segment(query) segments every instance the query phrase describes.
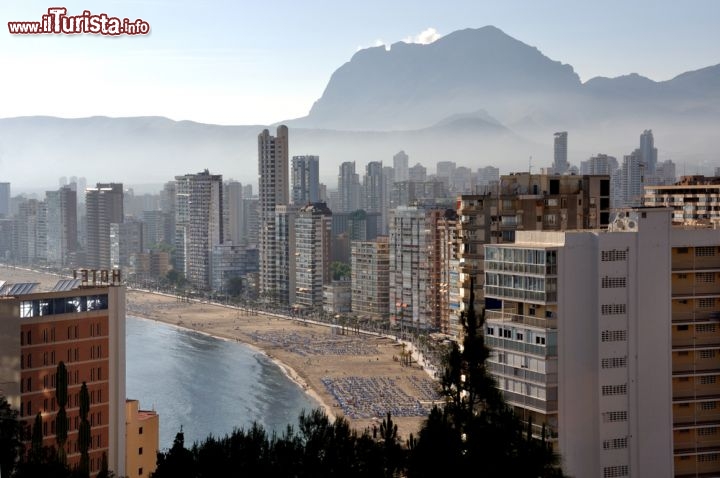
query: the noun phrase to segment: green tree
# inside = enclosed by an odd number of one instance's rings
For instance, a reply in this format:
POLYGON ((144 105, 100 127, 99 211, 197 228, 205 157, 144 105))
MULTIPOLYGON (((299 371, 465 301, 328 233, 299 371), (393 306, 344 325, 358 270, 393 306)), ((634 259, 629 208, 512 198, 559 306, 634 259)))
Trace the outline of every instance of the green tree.
POLYGON ((351 275, 351 266, 343 262, 335 261, 330 264, 331 274, 333 280, 350 279, 351 275))
POLYGON ((91 430, 90 423, 88 419, 88 415, 90 407, 90 398, 86 382, 83 381, 80 392, 80 405, 79 409, 80 423, 78 434, 78 445, 81 455, 78 470, 81 476, 85 477, 89 476, 89 455, 88 451, 91 443, 91 430))
POLYGON ((408 474, 412 477, 438 476, 438 463, 444 464, 442 473, 449 475, 471 469, 481 463, 485 476, 546 477, 562 476, 557 457, 545 441, 533 438, 530 432, 525 433, 525 427, 504 401, 487 369, 486 361, 489 355, 489 351, 480 332, 485 319, 476 315, 474 305, 474 280, 471 280, 468 311, 460 316, 464 334, 461 347, 454 343, 447 357, 441 385, 447 401, 443 409, 435 408, 421 430, 417 444, 413 450, 408 474))
POLYGON ((158 452, 157 459, 157 466, 156 471, 152 475, 156 478, 168 477, 179 478, 195 478, 195 463, 193 455, 184 445, 184 434, 181 427, 181 431, 177 433, 172 446, 170 450, 166 453, 158 452))
POLYGON ((67 399, 68 396, 67 391, 68 380, 66 367, 63 361, 59 361, 56 372, 56 400, 59 408, 56 417, 56 438, 58 449, 58 457, 61 463, 66 463, 66 452, 65 445, 67 440, 68 424, 68 420, 66 411, 67 399))
POLYGON ((227 279, 225 286, 227 295, 234 297, 238 297, 242 295, 244 289, 242 277, 231 277, 227 279))
POLYGON ((35 463, 41 463, 43 456, 43 439, 42 420, 42 416, 40 412, 38 412, 35 418, 32 429, 30 454, 29 455, 30 462, 35 463))
POLYGON ((10 476, 10 473, 19 459, 22 449, 20 439, 21 427, 17 418, 19 413, 11 407, 5 396, 0 394, 0 476, 10 476))

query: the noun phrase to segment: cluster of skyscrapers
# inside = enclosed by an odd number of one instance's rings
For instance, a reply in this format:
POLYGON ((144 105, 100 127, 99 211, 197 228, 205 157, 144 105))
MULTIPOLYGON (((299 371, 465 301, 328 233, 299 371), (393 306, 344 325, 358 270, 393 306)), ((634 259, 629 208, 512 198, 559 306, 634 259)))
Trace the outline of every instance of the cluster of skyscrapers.
MULTIPOLYGON (((162 277, 173 267, 196 289, 224 291, 231 279, 241 279, 246 298, 280 306, 298 314, 331 314, 406 331, 437 331, 458 338, 461 314, 468 309, 471 283, 475 288, 476 310, 485 310, 485 340, 492 350, 488 366, 509 404, 541 434, 544 427, 563 458, 566 472, 575 476, 713 476, 720 473, 720 394, 718 353, 720 342, 720 179, 695 176, 676 182, 673 162, 659 162, 651 130, 642 132, 639 147, 621 161, 605 154, 594 155, 576 168, 568 162, 568 133, 555 133, 555 161, 545 172, 502 175, 493 166, 474 171, 447 161, 439 162, 433 176, 420 164, 409 167, 409 156, 402 150, 392 158, 392 167, 369 161, 361 178, 353 161, 340 164, 336 191, 320 183, 318 155, 290 156, 288 128, 279 125, 274 135, 265 129, 258 137, 258 190, 255 198, 250 187, 206 171, 174 177, 159 195, 135 195, 118 184, 102 182, 79 196, 77 182, 47 193, 44 200, 10 200, 9 185, 0 184, 0 253, 6 262, 123 269, 136 278, 162 277)), ((25 416, 38 407, 31 384, 18 392, 25 416)), ((45 296, 22 298, 19 309, 31 311, 44 310, 45 296)), ((9 343, 20 355, 26 343, 9 343)), ((111 326, 106 317, 97 330, 111 326)), ((44 378, 25 374, 34 383, 44 378)), ((58 299, 71 292, 56 290, 58 299)))

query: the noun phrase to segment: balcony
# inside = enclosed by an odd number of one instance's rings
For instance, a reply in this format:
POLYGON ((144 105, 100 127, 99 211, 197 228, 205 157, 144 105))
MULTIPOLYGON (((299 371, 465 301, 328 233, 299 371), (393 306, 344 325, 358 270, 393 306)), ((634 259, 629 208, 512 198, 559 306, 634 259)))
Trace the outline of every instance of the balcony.
POLYGON ((520 315, 499 310, 485 310, 485 317, 486 321, 521 324, 526 326, 539 328, 542 329, 557 329, 557 319, 541 318, 542 317, 520 315))

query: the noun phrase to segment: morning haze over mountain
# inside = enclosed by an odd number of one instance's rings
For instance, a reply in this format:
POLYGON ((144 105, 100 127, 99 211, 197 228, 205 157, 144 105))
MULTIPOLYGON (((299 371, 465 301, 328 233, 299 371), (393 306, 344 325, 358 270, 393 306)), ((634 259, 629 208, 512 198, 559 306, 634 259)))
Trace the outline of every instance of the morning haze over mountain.
MULTIPOLYGON (((527 169, 530 156, 535 171, 552 163, 552 134, 557 130, 569 131, 569 160, 576 164, 599 152, 621 157, 635 149, 640 132, 652 127, 662 159, 673 159, 683 173, 710 173, 703 169, 716 156, 712 130, 720 116, 720 64, 682 74, 660 83, 633 73, 616 78, 594 78, 583 83, 571 66, 544 56, 540 50, 512 38, 493 26, 455 31, 427 45, 400 43, 361 50, 333 73, 324 92, 305 117, 284 121, 291 128, 290 154, 319 154, 322 180, 334 187, 340 162, 356 160, 361 165, 373 160, 391 161, 392 155, 403 148, 410 156, 411 165, 421 161, 432 172, 435 162, 448 160, 473 168, 493 164, 504 172, 527 169)), ((218 126, 156 117, 63 119, 47 117, 0 118, 0 166, 17 189, 56 184, 55 167, 62 164, 64 172, 86 176, 90 182, 110 177, 130 184, 163 183, 174 175, 206 168, 244 182, 257 181, 257 135, 265 126, 218 126)))

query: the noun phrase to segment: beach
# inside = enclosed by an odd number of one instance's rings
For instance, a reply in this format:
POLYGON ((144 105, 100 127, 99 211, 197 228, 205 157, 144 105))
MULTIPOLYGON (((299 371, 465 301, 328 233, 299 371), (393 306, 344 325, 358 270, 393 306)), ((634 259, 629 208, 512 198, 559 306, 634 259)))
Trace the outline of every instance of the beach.
MULTIPOLYGON (((284 372, 313 398, 320 403, 331 417, 344 416, 357 431, 378 427, 388 411, 392 412, 393 420, 398 426, 398 433, 403 441, 412 433, 416 436, 433 402, 438 400, 432 379, 419 364, 402 365, 399 359, 406 346, 390 338, 356 333, 350 331, 272 315, 203 302, 187 301, 174 296, 128 289, 126 296, 126 314, 193 330, 226 340, 240 342, 270 357, 284 372)), ((0 270, 0 280, 11 282, 40 282, 42 290, 52 287, 59 277, 21 269, 13 269, 2 266, 0 270)))

